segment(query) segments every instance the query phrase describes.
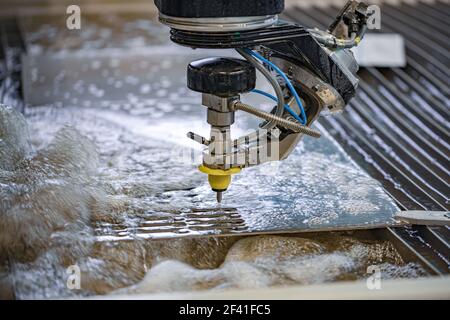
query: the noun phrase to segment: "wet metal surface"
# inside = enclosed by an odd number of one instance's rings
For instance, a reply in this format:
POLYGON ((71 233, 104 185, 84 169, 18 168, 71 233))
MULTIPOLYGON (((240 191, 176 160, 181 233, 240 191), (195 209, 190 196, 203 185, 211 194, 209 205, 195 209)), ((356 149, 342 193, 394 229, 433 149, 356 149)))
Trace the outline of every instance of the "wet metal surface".
MULTIPOLYGON (((110 154, 120 151, 121 162, 104 169, 106 173, 129 172, 130 176, 118 183, 150 185, 153 193, 133 195, 146 216, 114 225, 98 223, 97 230, 99 240, 129 240, 135 238, 154 239, 193 236, 290 232, 371 228, 397 225, 393 218, 398 208, 377 182, 368 176, 351 161, 327 135, 317 141, 307 138, 287 160, 245 170, 234 178, 230 189, 224 193, 221 207, 217 206, 215 194, 209 188, 206 177, 197 170, 201 149, 186 137, 187 131, 195 131, 207 137, 208 127, 205 120, 205 109, 200 104, 200 96, 188 90, 185 84, 185 68, 189 61, 209 53, 181 48, 177 54, 169 44, 162 55, 161 49, 135 54, 119 51, 101 51, 99 55, 58 53, 44 56, 32 55, 24 59, 25 100, 29 103, 45 104, 53 100, 52 106, 31 108, 29 118, 41 135, 46 135, 44 127, 52 124, 53 129, 67 122, 96 142, 105 163, 110 162, 110 154), (57 110, 58 115, 50 116, 51 110, 57 110), (157 211, 153 207, 158 204, 163 204, 157 211)), ((239 113, 237 122, 232 129, 233 134, 241 134, 258 124, 255 120, 239 113)), ((247 95, 243 98, 257 103, 266 102, 247 95)))

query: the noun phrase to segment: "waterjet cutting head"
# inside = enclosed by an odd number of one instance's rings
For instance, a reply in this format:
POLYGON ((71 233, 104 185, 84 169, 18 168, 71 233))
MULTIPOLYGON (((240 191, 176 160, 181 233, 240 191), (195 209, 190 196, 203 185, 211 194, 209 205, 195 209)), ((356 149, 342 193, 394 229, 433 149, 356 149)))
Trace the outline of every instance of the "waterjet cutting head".
MULTIPOLYGON (((208 180, 212 190, 216 192, 218 203, 221 199, 222 193, 227 190, 231 182, 231 175, 235 174, 240 172, 241 168, 239 164, 233 161, 232 153, 234 148, 231 138, 231 126, 234 122, 235 111, 232 106, 232 102, 239 100, 239 94, 250 91, 255 88, 256 78, 256 72, 254 67, 248 62, 244 60, 232 58, 221 58, 220 57, 203 59, 195 61, 189 64, 187 72, 187 77, 188 87, 192 90, 203 93, 203 104, 207 109, 207 121, 211 128, 210 140, 199 138, 205 145, 207 140, 208 148, 203 157, 203 164, 198 168, 202 172, 208 174, 208 180)), ((190 136, 195 139, 195 133, 190 136)))
POLYGON ((202 93, 202 103, 207 109, 207 121, 211 127, 210 139, 189 132, 188 137, 206 146, 200 171, 207 174, 212 189, 217 192, 217 198, 220 203, 223 190, 227 190, 231 181, 231 175, 240 172, 244 168, 287 158, 304 134, 319 138, 321 133, 310 127, 322 111, 331 112, 341 111, 355 94, 358 83, 356 75, 358 65, 349 49, 359 43, 367 29, 366 23, 370 13, 366 4, 350 0, 327 30, 307 29, 299 25, 278 20, 278 14, 284 10, 284 0, 155 0, 159 13, 159 20, 171 28, 171 41, 194 48, 221 49, 236 49, 245 60, 232 58, 207 58, 192 62, 188 67, 187 81, 190 89, 202 93), (264 120, 254 132, 233 140, 230 133, 236 111, 244 111, 264 120), (251 91, 264 95, 273 100, 276 105, 269 113, 242 102, 241 95, 251 91), (276 96, 255 89, 256 69, 262 73, 271 85, 276 96))

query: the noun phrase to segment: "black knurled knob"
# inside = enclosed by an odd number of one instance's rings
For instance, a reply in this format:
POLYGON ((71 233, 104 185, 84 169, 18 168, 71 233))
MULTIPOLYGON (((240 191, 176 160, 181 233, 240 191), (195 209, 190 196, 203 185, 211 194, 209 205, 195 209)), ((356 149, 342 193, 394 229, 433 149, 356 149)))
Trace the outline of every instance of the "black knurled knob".
POLYGON ((216 57, 198 60, 192 62, 188 65, 187 74, 187 86, 192 90, 199 92, 212 94, 220 96, 231 96, 250 91, 255 88, 256 78, 256 73, 255 69, 248 61, 234 58, 223 58, 216 57))

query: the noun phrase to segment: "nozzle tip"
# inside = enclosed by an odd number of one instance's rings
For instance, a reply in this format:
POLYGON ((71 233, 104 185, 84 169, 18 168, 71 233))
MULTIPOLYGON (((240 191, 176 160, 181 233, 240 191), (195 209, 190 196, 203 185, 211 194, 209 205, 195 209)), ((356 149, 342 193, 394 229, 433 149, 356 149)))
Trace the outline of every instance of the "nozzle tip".
POLYGON ((222 191, 220 191, 216 192, 217 203, 218 201, 219 205, 222 201, 222 191))

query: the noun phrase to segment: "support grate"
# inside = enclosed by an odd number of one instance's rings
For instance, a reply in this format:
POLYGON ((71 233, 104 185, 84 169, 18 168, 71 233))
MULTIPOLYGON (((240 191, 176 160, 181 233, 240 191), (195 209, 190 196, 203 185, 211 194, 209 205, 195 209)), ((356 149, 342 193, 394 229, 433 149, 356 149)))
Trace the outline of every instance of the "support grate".
MULTIPOLYGON (((320 122, 336 139, 353 159, 373 177, 381 182, 384 188, 404 210, 449 210, 450 180, 449 107, 450 57, 449 53, 450 45, 450 5, 440 2, 433 6, 420 2, 414 5, 404 3, 399 6, 384 4, 381 8, 382 32, 402 34, 405 39, 407 54, 407 66, 403 68, 363 68, 359 73, 361 80, 359 91, 344 113, 335 117, 322 117, 320 122)), ((439 272, 448 273, 450 230, 446 227, 435 228, 413 227, 409 229, 390 228, 390 232, 394 233, 414 247, 421 247, 422 255, 427 255, 426 260, 433 261, 439 272)), ((303 9, 295 7, 285 13, 285 18, 312 27, 317 26, 325 28, 340 9, 336 7, 314 7, 303 9)))

